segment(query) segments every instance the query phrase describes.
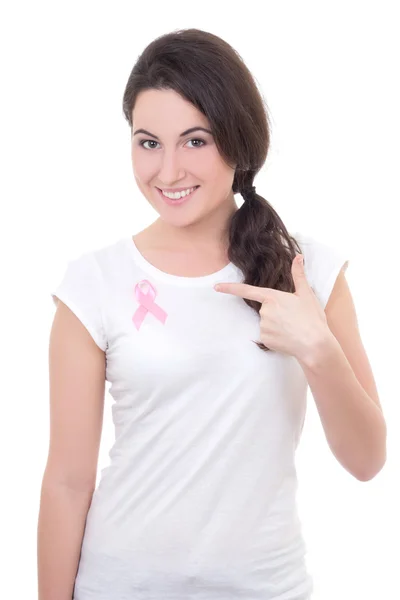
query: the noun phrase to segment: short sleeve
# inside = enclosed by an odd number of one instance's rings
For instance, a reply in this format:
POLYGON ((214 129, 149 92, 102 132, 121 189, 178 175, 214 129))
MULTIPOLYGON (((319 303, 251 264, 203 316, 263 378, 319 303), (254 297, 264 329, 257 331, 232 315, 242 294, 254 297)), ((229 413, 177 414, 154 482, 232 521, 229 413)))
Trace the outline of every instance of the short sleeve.
POLYGON ((92 252, 88 252, 80 256, 69 261, 63 276, 57 287, 54 288, 51 294, 54 304, 57 306, 58 299, 65 303, 86 328, 97 345, 104 351, 107 349, 107 339, 104 325, 103 312, 104 290, 102 275, 100 268, 92 252))
POLYGON ((338 275, 342 268, 347 269, 349 262, 349 254, 343 244, 334 245, 326 243, 309 235, 298 232, 292 235, 298 242, 303 253, 305 264, 305 272, 309 283, 322 306, 325 309, 338 275))

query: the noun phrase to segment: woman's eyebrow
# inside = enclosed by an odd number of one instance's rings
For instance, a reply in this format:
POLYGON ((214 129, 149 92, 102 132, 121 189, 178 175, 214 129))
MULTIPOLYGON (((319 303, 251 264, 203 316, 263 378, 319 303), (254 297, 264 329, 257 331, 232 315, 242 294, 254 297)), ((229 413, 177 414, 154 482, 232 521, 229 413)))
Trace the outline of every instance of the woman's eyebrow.
MULTIPOLYGON (((200 127, 193 127, 181 133, 179 137, 182 137, 188 134, 199 130, 203 131, 212 135, 212 131, 206 128, 200 127)), ((158 140, 160 139, 155 135, 143 129, 139 129, 135 131, 133 135, 135 135, 139 133, 142 133, 150 136, 158 140)))

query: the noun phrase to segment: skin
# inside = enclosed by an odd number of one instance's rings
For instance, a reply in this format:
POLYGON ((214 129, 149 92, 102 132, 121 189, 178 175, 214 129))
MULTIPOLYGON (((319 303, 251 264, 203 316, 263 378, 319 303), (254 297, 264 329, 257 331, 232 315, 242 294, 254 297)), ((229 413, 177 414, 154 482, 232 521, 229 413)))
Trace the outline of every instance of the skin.
POLYGON ((290 293, 264 287, 250 285, 242 283, 230 283, 222 282, 213 287, 219 292, 234 295, 251 300, 255 300, 261 303, 260 314, 260 340, 271 349, 294 357, 305 363, 325 339, 329 338, 331 333, 327 321, 326 315, 307 279, 301 255, 296 255, 292 262, 292 274, 296 292, 290 293))
POLYGON ((134 176, 137 184, 143 195, 160 217, 147 228, 133 237, 143 254, 168 249, 172 262, 178 255, 190 257, 195 271, 192 275, 196 276, 200 271, 211 272, 227 264, 227 224, 230 217, 238 208, 235 201, 232 186, 235 170, 222 159, 211 133, 196 131, 181 138, 180 134, 190 128, 198 126, 211 129, 211 124, 202 113, 173 90, 145 90, 139 94, 132 114, 132 130, 131 157, 134 176), (156 188, 173 188, 190 187, 200 185, 193 198, 181 206, 169 206, 164 202, 156 188), (160 139, 142 133, 134 134, 139 128, 151 133, 160 139))

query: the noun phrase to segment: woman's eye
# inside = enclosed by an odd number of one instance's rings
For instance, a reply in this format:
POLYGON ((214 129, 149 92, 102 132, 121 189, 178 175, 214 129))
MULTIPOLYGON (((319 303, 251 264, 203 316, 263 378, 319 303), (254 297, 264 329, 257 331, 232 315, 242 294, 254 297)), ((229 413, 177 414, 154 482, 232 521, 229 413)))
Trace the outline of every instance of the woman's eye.
MULTIPOLYGON (((147 143, 157 144, 159 143, 154 140, 142 140, 139 144, 147 149, 154 149, 154 146, 153 146, 149 148, 144 145, 147 143)), ((195 138, 197 139, 192 139, 188 141, 191 142, 200 142, 200 146, 198 143, 197 145, 191 147, 201 147, 207 143, 204 140, 195 138)))
POLYGON ((145 144, 149 142, 150 143, 156 144, 159 143, 153 140, 144 140, 140 142, 140 145, 146 148, 147 149, 149 149, 144 146, 144 144, 145 144))
POLYGON ((189 142, 200 142, 201 145, 197 145, 193 147, 202 147, 200 146, 205 145, 205 141, 200 139, 191 139, 193 140, 189 140, 189 142))

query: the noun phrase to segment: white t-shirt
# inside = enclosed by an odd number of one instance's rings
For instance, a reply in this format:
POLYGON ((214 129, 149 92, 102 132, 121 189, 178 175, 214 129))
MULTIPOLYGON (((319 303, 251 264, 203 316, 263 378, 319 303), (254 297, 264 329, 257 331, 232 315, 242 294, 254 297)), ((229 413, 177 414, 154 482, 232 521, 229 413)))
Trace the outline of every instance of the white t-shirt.
MULTIPOLYGON (((129 236, 103 248, 87 252, 69 262, 61 283, 52 291, 77 315, 100 348, 106 352, 106 379, 109 383, 116 440, 109 452, 110 464, 103 469, 88 512, 74 594, 74 600, 309 600, 314 585, 305 565, 306 550, 296 506, 297 479, 294 458, 304 424, 308 383, 296 358, 275 351, 263 352, 252 342, 260 340, 259 315, 239 297, 214 291, 215 282, 243 282, 243 273, 232 263, 215 273, 201 277, 183 277, 164 273, 144 259, 129 236), (152 288, 135 288, 144 279, 152 288)), ((324 308, 338 274, 348 257, 342 252, 305 234, 293 233, 304 253, 306 277, 324 308)))

